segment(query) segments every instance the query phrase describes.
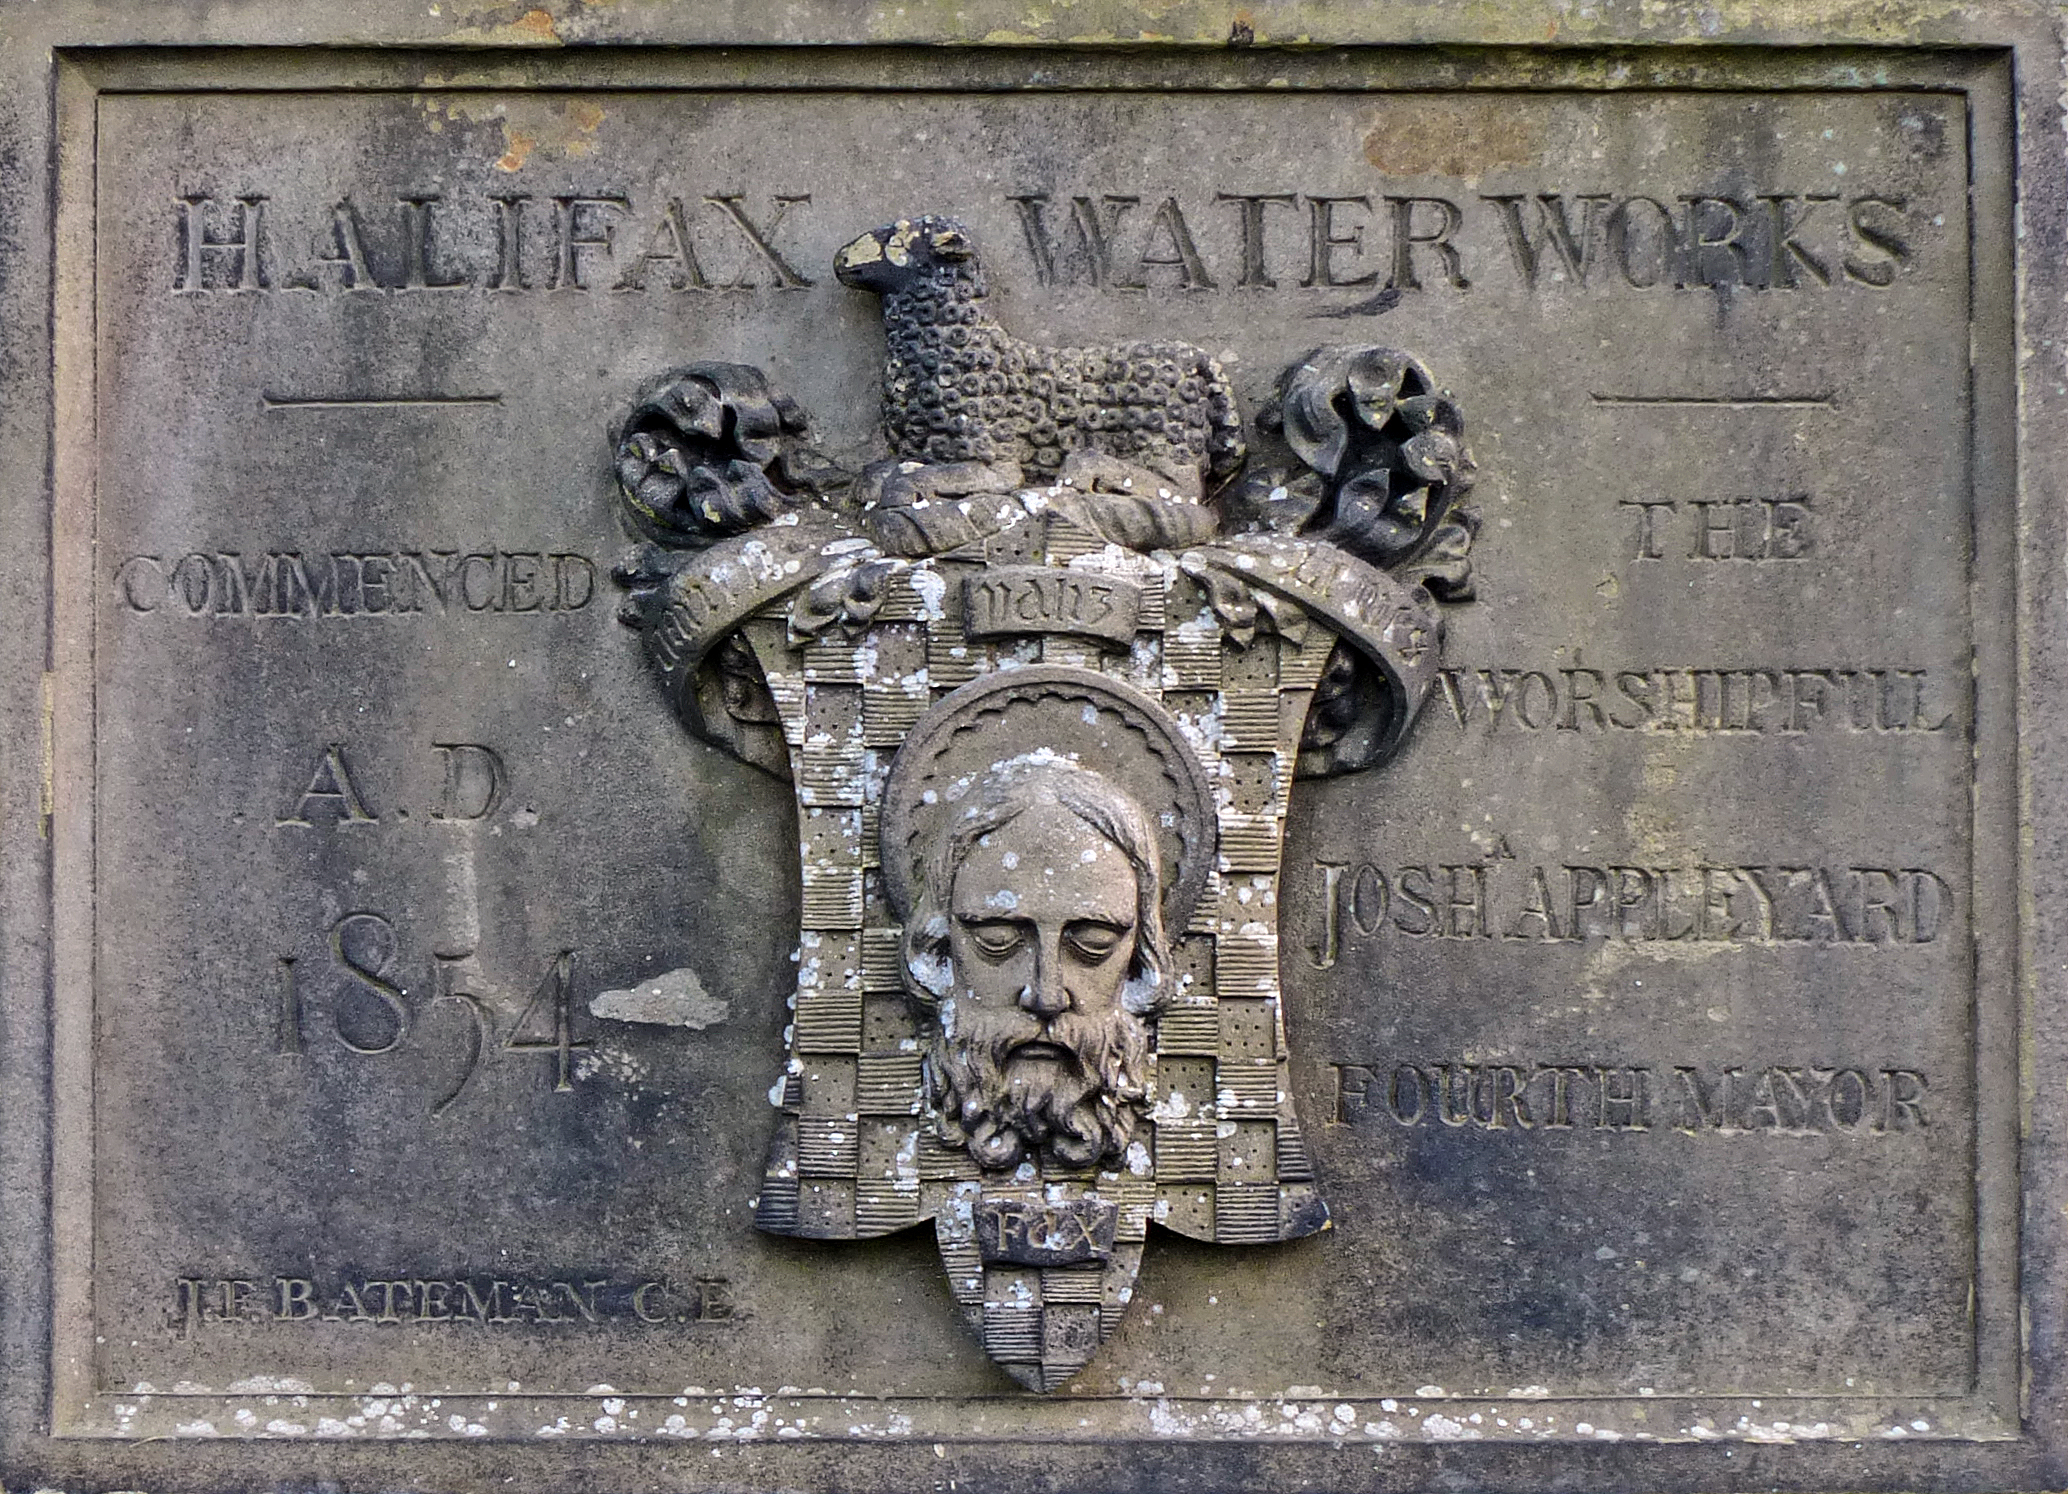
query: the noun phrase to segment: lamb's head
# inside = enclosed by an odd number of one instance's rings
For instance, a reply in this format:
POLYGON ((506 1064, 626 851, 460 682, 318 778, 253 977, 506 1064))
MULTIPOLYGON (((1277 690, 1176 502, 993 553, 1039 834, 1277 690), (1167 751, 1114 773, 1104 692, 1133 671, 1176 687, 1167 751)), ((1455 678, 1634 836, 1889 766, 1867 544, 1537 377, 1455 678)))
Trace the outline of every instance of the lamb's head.
POLYGON ((981 286, 973 239, 963 223, 942 216, 928 215, 916 219, 899 221, 862 234, 839 251, 834 263, 836 277, 845 285, 868 290, 880 296, 963 279, 981 286))

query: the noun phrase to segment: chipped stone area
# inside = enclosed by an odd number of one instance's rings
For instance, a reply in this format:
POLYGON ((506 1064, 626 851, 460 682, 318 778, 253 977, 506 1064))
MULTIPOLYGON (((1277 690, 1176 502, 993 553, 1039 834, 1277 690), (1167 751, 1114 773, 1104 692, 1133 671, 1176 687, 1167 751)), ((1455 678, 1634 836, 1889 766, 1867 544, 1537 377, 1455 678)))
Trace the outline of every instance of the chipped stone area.
POLYGON ((606 990, 593 997, 588 1005, 593 1015, 606 1020, 703 1030, 726 1020, 730 1013, 727 1002, 708 993, 695 969, 682 966, 631 988, 606 990))

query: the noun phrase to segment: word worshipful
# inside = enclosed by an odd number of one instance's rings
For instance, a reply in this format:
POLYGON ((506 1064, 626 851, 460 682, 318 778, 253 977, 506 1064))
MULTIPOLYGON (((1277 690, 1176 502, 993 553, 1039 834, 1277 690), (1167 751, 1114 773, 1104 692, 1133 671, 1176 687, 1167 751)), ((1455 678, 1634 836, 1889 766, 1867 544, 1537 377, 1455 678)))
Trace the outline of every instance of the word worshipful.
POLYGON ((1714 668, 1648 665, 1630 668, 1444 668, 1437 678, 1450 718, 1461 728, 1524 731, 1686 733, 1730 735, 1833 733, 1873 735, 1946 732, 1953 723, 1952 688, 1923 669, 1845 666, 1835 667, 1714 668))

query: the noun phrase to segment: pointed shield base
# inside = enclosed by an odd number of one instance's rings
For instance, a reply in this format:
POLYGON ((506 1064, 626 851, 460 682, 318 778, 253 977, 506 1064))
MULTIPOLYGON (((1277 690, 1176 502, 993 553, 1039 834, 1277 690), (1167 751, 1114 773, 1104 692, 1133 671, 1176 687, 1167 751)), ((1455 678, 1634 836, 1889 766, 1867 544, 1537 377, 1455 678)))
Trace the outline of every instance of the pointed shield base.
POLYGON ((939 1250, 963 1318, 997 1365, 1026 1388, 1044 1393, 1058 1388, 1087 1364, 1124 1316, 1141 1263, 1149 1201, 1147 1188, 1137 1204, 1107 1176, 1097 1182, 962 1183, 934 1219, 939 1250))

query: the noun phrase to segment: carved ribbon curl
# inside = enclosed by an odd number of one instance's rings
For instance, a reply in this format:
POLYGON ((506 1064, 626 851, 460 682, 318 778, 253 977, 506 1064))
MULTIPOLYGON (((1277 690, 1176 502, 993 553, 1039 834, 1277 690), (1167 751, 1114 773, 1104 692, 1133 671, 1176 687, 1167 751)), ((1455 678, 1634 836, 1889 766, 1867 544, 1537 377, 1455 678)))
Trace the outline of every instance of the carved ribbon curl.
POLYGON ((1359 771, 1383 761, 1401 744, 1436 675, 1442 621, 1424 588, 1398 580, 1337 546, 1313 539, 1271 535, 1240 535, 1184 553, 1180 567, 1204 586, 1210 604, 1234 641, 1245 642, 1263 620, 1288 642, 1307 647, 1338 638, 1295 768, 1300 777, 1316 777, 1359 771), (1326 632, 1309 628, 1309 613, 1326 621, 1326 632))
POLYGON ((798 510, 790 524, 773 525, 717 542, 677 564, 663 582, 633 597, 650 658, 677 713, 693 734, 782 779, 790 778, 789 755, 774 710, 762 708, 767 689, 750 651, 736 647, 738 630, 749 618, 775 601, 807 587, 851 557, 858 540, 835 517, 811 510, 798 510))

